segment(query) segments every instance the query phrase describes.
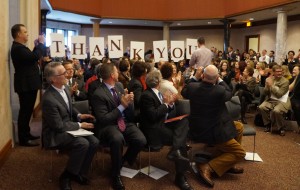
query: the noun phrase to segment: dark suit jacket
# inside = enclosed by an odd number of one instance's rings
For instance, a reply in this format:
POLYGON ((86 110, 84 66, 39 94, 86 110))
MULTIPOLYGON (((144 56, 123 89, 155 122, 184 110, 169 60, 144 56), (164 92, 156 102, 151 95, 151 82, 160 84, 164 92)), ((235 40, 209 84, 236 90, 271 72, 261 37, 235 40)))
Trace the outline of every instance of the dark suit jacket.
POLYGON ((24 45, 17 42, 13 42, 11 49, 11 56, 13 64, 15 69, 14 80, 14 86, 15 92, 23 92, 40 89, 42 85, 42 83, 39 66, 38 65, 38 61, 43 55, 45 48, 44 44, 40 44, 34 48, 33 52, 27 47, 24 45))
POLYGON ((235 137, 236 135, 236 130, 232 119, 228 112, 226 107, 225 102, 230 100, 232 96, 232 92, 228 86, 225 82, 215 85, 203 81, 201 82, 192 82, 188 84, 182 92, 183 97, 190 99, 190 108, 191 108, 189 117, 190 133, 192 140, 199 142, 211 144, 223 143, 235 137))
POLYGON ((82 78, 78 79, 80 78, 73 78, 72 81, 72 85, 71 83, 72 87, 75 83, 76 81, 78 85, 79 95, 77 95, 73 94, 75 101, 80 101, 87 100, 87 93, 84 87, 84 82, 82 78))
POLYGON ((294 88, 292 92, 292 96, 291 99, 295 99, 300 100, 300 76, 298 76, 295 82, 294 88))
POLYGON ((161 104, 160 100, 159 99, 153 91, 152 89, 146 89, 142 94, 140 100, 140 127, 142 131, 146 137, 148 144, 153 145, 161 145, 161 137, 159 128, 163 127, 164 125, 165 118, 166 114, 171 110, 164 104, 161 104))
POLYGON ((68 87, 65 88, 65 91, 68 97, 69 103, 69 110, 67 105, 57 90, 50 86, 43 95, 42 100, 42 131, 43 143, 44 147, 56 147, 65 141, 65 137, 69 135, 65 132, 79 129, 79 125, 76 121, 77 119, 78 111, 74 108, 72 106, 70 95, 68 87))
POLYGON ((141 83, 138 79, 134 78, 132 78, 129 82, 128 87, 127 85, 128 92, 133 92, 134 96, 134 105, 135 109, 134 114, 137 122, 141 121, 140 120, 140 107, 139 103, 140 99, 141 96, 143 91, 143 87, 141 83))
POLYGON ((96 89, 101 87, 102 82, 100 82, 100 79, 96 79, 96 80, 91 82, 88 86, 88 94, 87 92, 88 96, 89 104, 91 104, 92 97, 96 89))
MULTIPOLYGON (((117 121, 118 119, 121 115, 121 113, 117 107, 119 106, 114 100, 114 99, 110 91, 104 83, 102 83, 100 87, 96 89, 92 97, 91 106, 92 106, 92 110, 96 117, 95 134, 98 138, 101 132, 101 128, 102 129, 106 127, 118 125, 117 121)), ((127 123, 129 122, 133 122, 134 118, 134 111, 133 113, 134 108, 133 104, 130 104, 124 111, 123 113, 125 118, 125 122, 127 123)), ((124 90, 122 84, 118 82, 115 85, 116 91, 120 99, 122 94, 124 94, 124 90)))

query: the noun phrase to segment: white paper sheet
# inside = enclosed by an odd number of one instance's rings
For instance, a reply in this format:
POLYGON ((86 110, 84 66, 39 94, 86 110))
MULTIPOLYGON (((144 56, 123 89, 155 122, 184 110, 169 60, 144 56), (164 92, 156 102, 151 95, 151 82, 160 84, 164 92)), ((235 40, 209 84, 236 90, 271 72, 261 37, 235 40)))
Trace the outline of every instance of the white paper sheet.
POLYGON ((125 177, 132 178, 139 173, 139 170, 129 169, 131 168, 122 167, 120 173, 120 175, 125 177))
POLYGON ((65 131, 68 133, 76 137, 81 136, 87 136, 95 134, 94 133, 90 131, 88 131, 84 129, 80 129, 82 128, 79 129, 75 131, 65 131))
POLYGON ((280 98, 276 98, 272 93, 270 98, 273 99, 278 100, 284 103, 286 103, 288 99, 289 91, 287 91, 287 93, 280 98))
POLYGON ((164 176, 168 174, 169 172, 163 170, 152 166, 151 165, 146 167, 142 169, 141 168, 141 172, 146 175, 147 175, 152 178, 156 180, 157 180, 164 176), (149 171, 149 167, 150 167, 150 171, 149 171), (149 173, 149 175, 147 174, 149 173))
MULTIPOLYGON (((253 153, 251 152, 246 152, 245 160, 248 160, 253 161, 253 153)), ((256 153, 254 153, 254 161, 263 162, 263 161, 260 156, 256 153)))

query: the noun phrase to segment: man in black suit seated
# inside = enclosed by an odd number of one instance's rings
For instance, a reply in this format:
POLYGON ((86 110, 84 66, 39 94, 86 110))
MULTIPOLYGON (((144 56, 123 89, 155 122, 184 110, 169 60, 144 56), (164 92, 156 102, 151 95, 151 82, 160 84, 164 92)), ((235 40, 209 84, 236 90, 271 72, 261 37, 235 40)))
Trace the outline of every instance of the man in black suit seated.
POLYGON ((171 160, 175 161, 176 172, 175 183, 180 189, 185 190, 189 190, 193 189, 188 183, 185 178, 184 173, 187 168, 189 161, 186 157, 187 156, 186 145, 186 138, 189 130, 187 117, 181 120, 175 121, 169 123, 165 123, 166 118, 172 118, 172 116, 176 110, 174 103, 176 99, 176 95, 171 94, 170 92, 163 95, 158 91, 160 80, 161 82, 161 73, 158 71, 153 71, 147 74, 146 80, 147 88, 142 94, 140 100, 140 125, 141 129, 147 138, 148 146, 153 147, 157 149, 165 145, 170 145, 172 146, 171 150, 168 154, 167 158, 171 160))
POLYGON ((128 94, 128 93, 124 91, 122 84, 118 82, 118 71, 115 65, 110 63, 104 63, 100 69, 100 74, 103 80, 101 87, 96 89, 92 98, 91 106, 97 120, 95 130, 95 135, 105 144, 109 145, 111 154, 112 172, 112 186, 114 189, 121 190, 125 188, 121 180, 120 173, 123 163, 127 162, 129 165, 133 165, 139 152, 146 145, 146 140, 143 134, 132 121, 134 120, 134 112, 133 101, 134 97, 133 93, 128 94), (128 146, 127 151, 122 158, 123 147, 125 143, 125 141, 128 146))
POLYGON ((81 128, 84 129, 91 129, 95 126, 91 123, 83 122, 77 122, 77 120, 81 121, 86 120, 94 120, 93 116, 89 114, 81 114, 72 106, 70 93, 68 87, 65 87, 67 81, 65 77, 66 70, 59 62, 50 62, 45 68, 44 73, 45 77, 50 85, 43 96, 42 103, 42 134, 43 146, 46 148, 56 148, 70 151, 69 155, 69 159, 65 170, 60 177, 60 189, 67 190, 71 190, 71 185, 70 181, 73 180, 83 185, 88 185, 89 181, 87 175, 90 166, 94 155, 96 152, 99 142, 97 138, 92 135, 75 137, 66 132, 69 131, 75 131, 81 128))
POLYGON ((45 55, 45 45, 44 47, 45 39, 42 34, 38 38, 38 44, 32 52, 28 47, 25 46, 28 40, 28 35, 27 30, 25 26, 21 24, 15 24, 11 29, 11 34, 14 40, 11 49, 11 56, 15 71, 14 76, 14 90, 18 95, 20 104, 20 108, 18 118, 18 132, 19 144, 22 146, 38 146, 39 144, 37 142, 31 141, 40 138, 30 135, 30 128, 29 124, 34 107, 37 95, 38 90, 42 88, 42 84, 40 67, 37 62, 45 55))
POLYGON ((63 61, 63 66, 65 67, 66 71, 67 84, 69 86, 70 90, 71 98, 72 98, 72 102, 77 101, 82 101, 87 99, 87 94, 84 87, 84 81, 78 78, 74 77, 74 67, 73 63, 69 61, 65 61, 64 63, 63 61))
POLYGON ((214 186, 214 182, 211 178, 211 175, 214 171, 218 176, 222 176, 226 172, 238 174, 239 173, 243 173, 243 168, 235 166, 237 162, 242 160, 245 156, 245 151, 241 145, 243 127, 238 121, 235 125, 226 107, 225 102, 230 100, 232 96, 231 90, 223 80, 219 78, 218 69, 213 65, 209 65, 205 69, 202 76, 202 68, 198 69, 194 79, 187 85, 183 88, 182 93, 183 97, 190 100, 190 114, 189 118, 190 134, 192 141, 213 145, 221 154, 211 160, 207 163, 199 165, 199 173, 205 182, 210 186, 214 186), (202 82, 194 82, 202 79, 202 82))

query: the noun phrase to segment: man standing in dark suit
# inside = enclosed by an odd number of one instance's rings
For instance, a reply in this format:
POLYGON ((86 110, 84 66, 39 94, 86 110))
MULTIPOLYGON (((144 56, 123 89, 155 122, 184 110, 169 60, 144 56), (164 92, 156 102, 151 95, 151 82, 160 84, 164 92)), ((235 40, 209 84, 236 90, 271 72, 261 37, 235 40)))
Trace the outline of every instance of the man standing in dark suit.
POLYGON ((64 149, 70 151, 69 155, 69 159, 65 170, 60 177, 60 189, 67 190, 71 189, 70 180, 73 180, 82 185, 88 185, 89 181, 87 175, 90 166, 94 155, 96 152, 99 142, 97 138, 92 135, 88 136, 81 136, 75 137, 66 132, 69 131, 75 131, 81 128, 84 129, 91 129, 95 126, 91 123, 83 122, 76 122, 74 121, 90 120, 94 120, 93 116, 89 114, 80 114, 72 105, 69 91, 65 85, 67 80, 65 79, 66 69, 59 62, 51 62, 45 68, 44 73, 46 79, 50 85, 43 96, 42 103, 42 127, 43 125, 42 134, 43 146, 46 148, 51 148, 64 149))
POLYGON ((221 154, 211 160, 207 163, 199 165, 199 172, 201 176, 208 185, 212 187, 214 183, 211 178, 211 175, 214 171, 218 176, 222 176, 225 172, 238 173, 243 173, 243 169, 235 166, 237 162, 242 160, 245 156, 245 152, 241 145, 241 141, 243 128, 239 125, 235 125, 226 107, 225 102, 230 100, 232 96, 232 92, 225 82, 220 79, 218 73, 218 69, 213 65, 209 65, 205 69, 202 76, 202 70, 198 70, 195 76, 198 81, 202 77, 202 82, 191 82, 182 89, 182 96, 190 100, 190 114, 189 119, 191 139, 194 141, 207 144, 214 145, 217 150, 221 152, 221 154))
POLYGON ((180 120, 171 122, 165 124, 166 117, 171 118, 176 110, 174 103, 176 99, 176 94, 172 94, 169 92, 163 95, 158 91, 159 86, 161 79, 161 73, 158 71, 153 71, 148 74, 146 79, 147 89, 142 94, 140 100, 140 122, 141 129, 145 135, 147 139, 148 145, 152 148, 159 148, 165 145, 171 145, 172 147, 171 151, 168 154, 167 158, 175 162, 176 171, 175 184, 182 190, 191 190, 193 189, 188 183, 184 175, 184 173, 187 168, 189 161, 186 157, 187 156, 186 145, 186 138, 189 130, 187 117, 180 120))
POLYGON ((91 105, 96 118, 95 134, 98 139, 105 144, 109 145, 110 149, 112 166, 112 185, 113 189, 121 190, 125 188, 121 180, 120 173, 123 163, 128 162, 129 166, 135 163, 137 155, 146 143, 146 139, 142 133, 133 122, 134 120, 134 111, 133 104, 134 97, 133 93, 128 94, 128 93, 124 91, 122 84, 118 82, 118 72, 117 67, 110 63, 106 63, 101 66, 100 70, 100 74, 103 80, 100 88, 96 89, 92 98, 91 105), (123 148, 125 141, 128 146, 126 153, 122 157, 123 148))
POLYGON ((230 46, 229 45, 228 50, 227 59, 229 63, 237 61, 237 56, 234 52, 232 47, 230 46))
POLYGON ((38 146, 39 144, 37 142, 31 141, 40 138, 30 135, 30 127, 29 125, 31 116, 32 115, 37 95, 37 92, 42 86, 41 74, 38 62, 45 52, 45 47, 44 45, 45 39, 43 35, 39 36, 38 40, 38 44, 32 52, 28 47, 24 46, 28 40, 28 34, 26 29, 24 25, 20 24, 15 24, 11 29, 11 34, 14 40, 11 49, 11 56, 13 64, 15 69, 14 80, 14 88, 19 97, 20 107, 18 118, 18 130, 19 144, 22 146, 38 146))

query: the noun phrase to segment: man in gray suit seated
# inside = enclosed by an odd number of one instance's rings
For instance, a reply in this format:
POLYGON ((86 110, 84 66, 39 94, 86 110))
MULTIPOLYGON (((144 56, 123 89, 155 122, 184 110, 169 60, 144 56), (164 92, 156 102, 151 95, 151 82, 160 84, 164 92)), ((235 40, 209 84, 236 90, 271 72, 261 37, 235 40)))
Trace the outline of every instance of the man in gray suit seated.
POLYGON ((69 151, 69 159, 65 170, 60 177, 60 189, 68 190, 71 189, 71 179, 82 185, 88 185, 89 181, 87 175, 90 165, 99 143, 98 139, 92 135, 75 137, 66 132, 69 131, 75 131, 81 128, 84 129, 91 129, 95 127, 92 123, 82 122, 78 122, 76 121, 90 120, 94 120, 93 116, 89 114, 81 114, 72 106, 70 92, 65 85, 67 81, 65 77, 66 70, 59 62, 52 62, 47 65, 44 71, 45 76, 50 85, 43 96, 42 103, 42 110, 43 114, 42 119, 42 124, 43 128, 42 130, 43 144, 45 148, 55 148, 69 151))

